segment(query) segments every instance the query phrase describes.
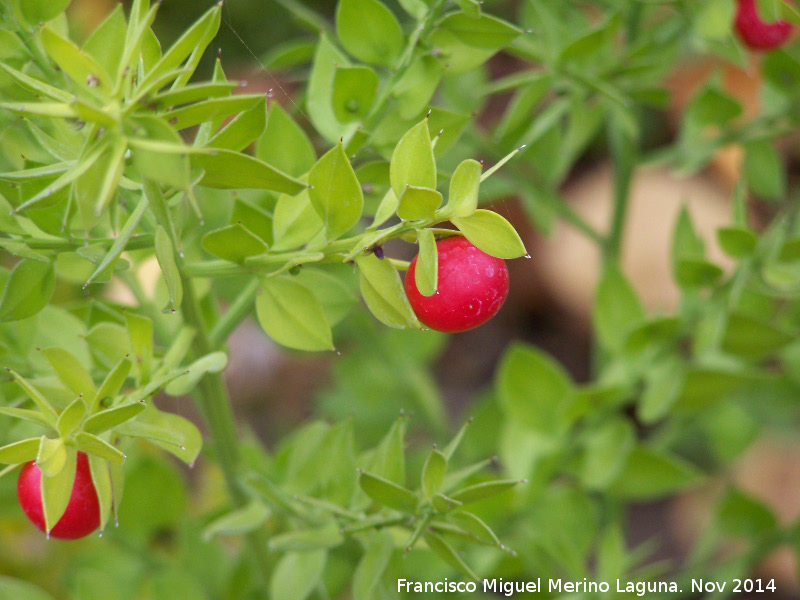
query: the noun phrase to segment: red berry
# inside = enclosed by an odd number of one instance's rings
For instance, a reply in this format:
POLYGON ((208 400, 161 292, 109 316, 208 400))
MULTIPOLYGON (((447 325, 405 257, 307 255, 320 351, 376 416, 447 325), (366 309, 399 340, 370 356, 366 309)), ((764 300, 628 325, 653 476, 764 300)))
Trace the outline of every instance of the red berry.
POLYGON ((784 44, 791 34, 793 28, 791 24, 783 20, 768 23, 763 21, 757 11, 756 0, 738 0, 738 5, 734 25, 739 36, 746 46, 755 50, 769 50, 774 49, 784 44))
MULTIPOLYGON (((100 526, 100 510, 98 498, 92 479, 87 454, 78 451, 75 478, 69 502, 63 515, 50 532, 50 536, 61 539, 78 539, 91 533, 100 526)), ((46 531, 41 492, 41 482, 42 474, 40 468, 33 461, 25 464, 20 473, 17 485, 17 495, 22 508, 29 519, 42 531, 46 531)))
POLYGON ((504 260, 488 255, 461 236, 452 236, 437 242, 438 265, 438 290, 431 296, 423 296, 416 287, 415 270, 417 257, 413 258, 405 278, 405 290, 411 306, 420 321, 432 329, 444 332, 462 332, 481 325, 497 313, 507 297, 509 286, 508 271, 504 260))

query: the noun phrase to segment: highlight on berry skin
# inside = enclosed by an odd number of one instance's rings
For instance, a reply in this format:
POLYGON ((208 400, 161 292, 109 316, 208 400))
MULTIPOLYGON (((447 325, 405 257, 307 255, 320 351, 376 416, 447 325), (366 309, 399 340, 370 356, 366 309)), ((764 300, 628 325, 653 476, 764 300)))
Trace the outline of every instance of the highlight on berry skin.
POLYGON ((778 20, 771 22, 764 21, 759 14, 756 0, 737 0, 737 8, 734 23, 734 28, 738 36, 745 45, 752 50, 767 51, 775 49, 784 45, 790 37, 794 28, 791 23, 784 20, 778 20))

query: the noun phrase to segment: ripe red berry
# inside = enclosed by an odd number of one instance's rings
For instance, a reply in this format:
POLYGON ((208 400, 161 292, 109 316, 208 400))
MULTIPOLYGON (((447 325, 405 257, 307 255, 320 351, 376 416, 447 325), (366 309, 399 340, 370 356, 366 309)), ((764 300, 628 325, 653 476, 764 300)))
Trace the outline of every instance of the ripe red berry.
POLYGON ((769 23, 762 20, 757 11, 756 0, 738 0, 737 12, 735 17, 734 26, 741 40, 750 48, 756 50, 770 50, 779 47, 785 43, 791 34, 793 28, 791 24, 783 20, 779 20, 769 23))
MULTIPOLYGON (((92 479, 87 454, 78 451, 75 478, 69 502, 63 515, 50 532, 50 536, 61 539, 78 539, 91 533, 100 526, 100 510, 98 498, 92 479)), ((28 462, 22 467, 17 484, 17 495, 22 508, 28 518, 42 531, 46 531, 41 492, 41 484, 42 472, 35 462, 28 462)))
POLYGON ((432 329, 444 332, 462 332, 481 325, 497 313, 507 297, 509 286, 508 271, 504 260, 488 255, 461 236, 452 236, 437 242, 438 265, 438 290, 431 296, 423 296, 417 288, 415 274, 417 256, 412 260, 404 281, 405 290, 411 306, 420 321, 432 329))

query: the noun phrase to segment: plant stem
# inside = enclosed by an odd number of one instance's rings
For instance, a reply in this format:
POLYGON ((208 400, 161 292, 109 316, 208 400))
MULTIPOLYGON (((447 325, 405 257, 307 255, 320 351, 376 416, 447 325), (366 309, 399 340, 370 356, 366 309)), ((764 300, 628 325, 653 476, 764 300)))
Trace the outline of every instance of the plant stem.
POLYGON ((631 181, 637 160, 637 154, 634 140, 624 131, 622 126, 612 122, 610 126, 609 139, 615 169, 614 176, 614 198, 613 211, 610 231, 603 249, 605 262, 618 262, 620 257, 623 234, 629 201, 631 181))

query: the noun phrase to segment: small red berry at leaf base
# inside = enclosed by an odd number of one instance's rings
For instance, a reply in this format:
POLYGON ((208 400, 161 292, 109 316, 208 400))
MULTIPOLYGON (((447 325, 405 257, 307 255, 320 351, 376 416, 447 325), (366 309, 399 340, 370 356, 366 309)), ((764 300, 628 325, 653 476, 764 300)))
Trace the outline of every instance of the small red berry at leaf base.
POLYGON ((504 260, 486 254, 460 235, 437 241, 438 267, 438 280, 437 291, 431 296, 423 296, 417 288, 415 273, 417 257, 412 260, 404 281, 405 291, 413 311, 422 323, 432 329, 449 333, 465 331, 481 325, 497 313, 507 297, 509 286, 508 271, 504 260))
MULTIPOLYGON (((49 533, 51 537, 70 540, 81 538, 95 531, 100 526, 100 510, 98 498, 92 479, 87 454, 78 451, 75 478, 69 502, 63 515, 49 533)), ((42 472, 35 462, 28 462, 22 467, 17 484, 17 495, 22 508, 28 518, 41 530, 46 532, 45 520, 42 502, 41 489, 42 472)))
POLYGON ((791 34, 793 27, 790 23, 783 20, 768 23, 762 20, 757 11, 756 0, 737 0, 738 4, 734 24, 737 33, 746 46, 755 50, 770 50, 779 47, 785 43, 791 34))

